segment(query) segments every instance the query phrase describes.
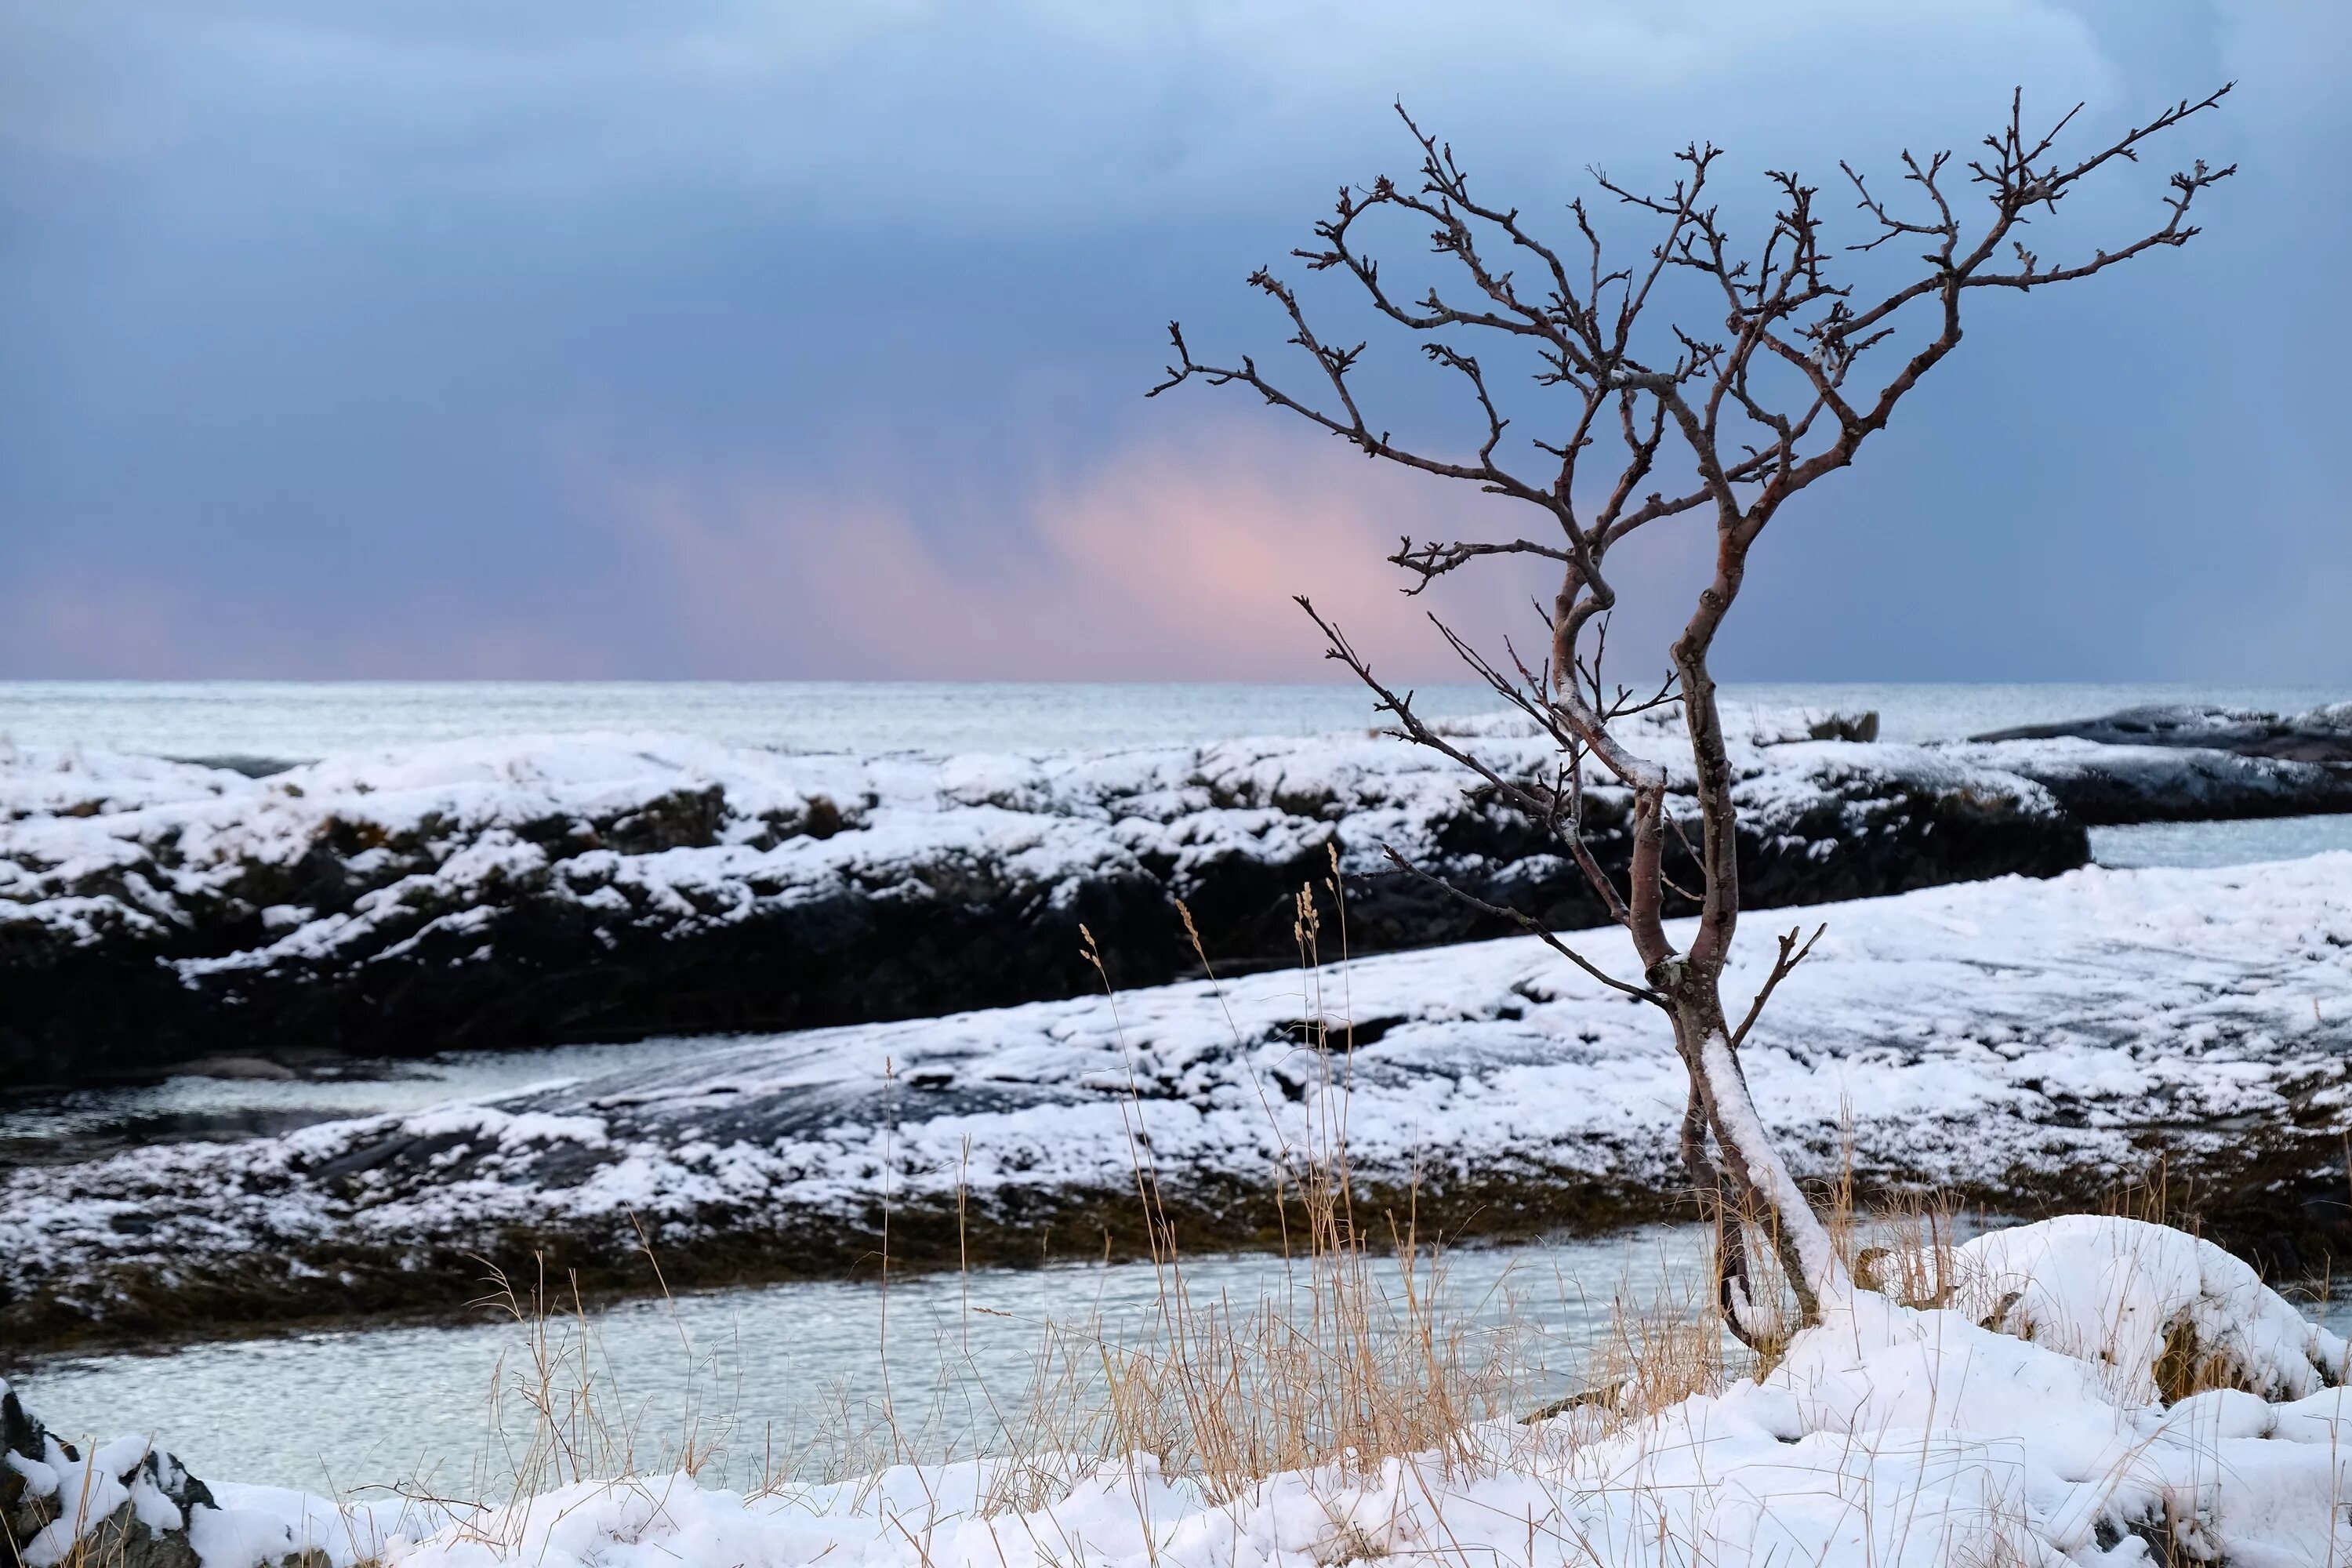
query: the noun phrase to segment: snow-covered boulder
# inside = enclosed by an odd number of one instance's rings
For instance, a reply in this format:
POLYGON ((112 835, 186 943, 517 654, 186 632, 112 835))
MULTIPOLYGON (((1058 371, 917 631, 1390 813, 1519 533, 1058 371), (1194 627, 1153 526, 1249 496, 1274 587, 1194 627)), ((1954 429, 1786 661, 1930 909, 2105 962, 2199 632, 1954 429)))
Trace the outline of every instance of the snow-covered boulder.
POLYGON ((273 1513, 223 1508, 208 1487, 146 1437, 123 1436, 96 1446, 88 1453, 48 1432, 27 1410, 5 1379, 0 1379, 0 1563, 11 1568, 328 1568, 329 1555, 273 1513))
POLYGON ((2266 1400, 2298 1400, 2344 1381, 2349 1350, 2344 1340, 2308 1321, 2240 1259, 2210 1242, 2168 1226, 2122 1218, 2079 1215, 1979 1236, 1956 1248, 1951 1308, 1987 1325, 2099 1366, 2117 1398, 2143 1405, 2200 1384, 2239 1388, 2266 1400))

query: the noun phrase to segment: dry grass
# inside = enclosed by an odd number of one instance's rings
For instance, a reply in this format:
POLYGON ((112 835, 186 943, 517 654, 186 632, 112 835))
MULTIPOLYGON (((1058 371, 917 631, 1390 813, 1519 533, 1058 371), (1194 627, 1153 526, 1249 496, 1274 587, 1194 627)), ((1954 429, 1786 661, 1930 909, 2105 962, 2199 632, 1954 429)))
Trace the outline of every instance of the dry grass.
MULTIPOLYGON (((1571 1368, 1546 1331, 1537 1274, 1467 1300, 1450 1286, 1446 1247, 1423 1232, 1410 1194, 1401 1212, 1360 1210, 1344 1114, 1354 1057, 1344 970, 1324 963, 1327 941, 1345 953, 1344 907, 1336 867, 1319 889, 1302 889, 1296 903, 1302 1016, 1312 1021, 1297 1047, 1315 1066, 1303 1136, 1281 1139, 1272 1181, 1286 1241, 1276 1288, 1237 1299, 1201 1277, 1165 1205, 1139 1093, 1129 1096, 1135 1200, 1149 1234, 1153 1300, 1142 1313, 1088 1312, 1027 1322, 1036 1345, 1020 1389, 992 1388, 965 1347, 943 1341, 913 1386, 890 1359, 909 1331, 892 1327, 890 1259, 879 1259, 878 1398, 832 1390, 782 1443, 772 1430, 754 1434, 763 1490, 869 1475, 894 1465, 956 1457, 960 1441, 994 1460, 993 1507, 1032 1507, 1066 1481, 1072 1460, 1136 1452, 1225 1498, 1274 1473, 1333 1466, 1367 1475, 1395 1455, 1434 1455, 1447 1468, 1469 1459, 1465 1432, 1480 1422, 1523 1417, 1558 1392, 1563 1379, 1640 1390, 1624 1408, 1651 1408, 1721 1382, 1729 1365, 1719 1322, 1698 1288, 1666 1308, 1621 1290, 1612 1334, 1571 1368)), ((519 1330, 518 1348, 499 1363, 490 1401, 494 1454, 463 1490, 471 1498, 508 1502, 593 1477, 701 1471, 743 1435, 712 1397, 691 1398, 682 1427, 649 1434, 645 1405, 631 1404, 572 1282, 494 1278, 487 1302, 519 1330)), ((715 1359, 698 1351, 681 1325, 677 1338, 690 1387, 718 1384, 715 1359)), ((487 1518, 492 1509, 416 1485, 411 1498, 487 1518)))
MULTIPOLYGON (((1580 1429, 1599 1433, 1759 1373, 1768 1365, 1733 1339, 1704 1279, 1678 1279, 1661 1295, 1622 1284, 1607 1308, 1607 1330, 1562 1356, 1537 1271, 1470 1300, 1451 1286, 1444 1238, 1424 1236, 1410 1195, 1402 1212, 1360 1210, 1345 1118, 1355 1060, 1346 984, 1345 899, 1336 868, 1318 888, 1302 889, 1295 904, 1304 1055, 1315 1067, 1300 1137, 1265 1104, 1279 1146, 1272 1181, 1286 1242, 1275 1287, 1237 1299, 1202 1277, 1170 1215, 1139 1092, 1128 1095, 1134 1202, 1146 1225, 1155 1289, 1145 1311, 1016 1321, 1034 1333, 1035 1348, 1018 1390, 992 1387, 965 1346, 942 1339, 914 1384, 892 1361, 892 1269, 886 1245, 879 1265, 878 1398, 831 1389, 781 1443, 772 1428, 756 1433, 761 1489, 774 1491, 872 1474, 895 1465, 978 1456, 993 1459, 992 1508, 1032 1508, 1066 1482, 1074 1461, 1119 1454, 1150 1454, 1166 1475, 1192 1478, 1213 1498, 1233 1497, 1270 1474, 1331 1468, 1360 1477, 1398 1455, 1427 1456, 1445 1469, 1471 1461, 1470 1428, 1579 1405, 1594 1414, 1580 1429)), ((520 1351, 500 1365, 491 1415, 499 1437, 495 1472, 476 1475, 470 1495, 511 1500, 589 1477, 700 1471, 741 1434, 709 1398, 692 1400, 682 1427, 648 1441, 642 1407, 630 1406, 575 1289, 498 1279, 489 1300, 522 1331, 520 1351)), ((1833 1233, 1863 1272, 1890 1268, 1895 1294, 1924 1304, 1947 1289, 1957 1213, 1928 1199, 1860 1215, 1843 1177, 1829 1194, 1833 1233)), ((1750 1247, 1763 1291, 1783 1295, 1768 1236, 1750 1247)), ((688 1386, 719 1380, 680 1327, 688 1386)), ((1204 969, 1212 969, 1188 910, 1182 918, 1204 969)))
MULTIPOLYGON (((1282 1289, 1243 1303, 1194 1289, 1135 1096, 1129 1100, 1136 1195, 1147 1226, 1159 1288, 1153 1331, 1145 1344, 1112 1344, 1082 1329, 1054 1325, 1045 1357, 1069 1364, 1089 1349, 1101 1360, 1100 1405, 1078 1426, 1089 1450, 1152 1454, 1165 1472, 1198 1477, 1213 1495, 1230 1495, 1267 1474, 1338 1463, 1369 1469, 1392 1455, 1435 1452, 1451 1461, 1465 1426, 1505 1412, 1519 1387, 1511 1331, 1450 1307, 1442 1252, 1420 1235, 1416 1212, 1359 1213, 1345 1119, 1355 1055, 1347 995, 1326 994, 1323 905, 1311 886, 1297 893, 1295 923, 1307 1035, 1299 1043, 1319 1079, 1307 1100, 1304 1141, 1282 1137, 1282 1121, 1266 1109, 1278 1141, 1275 1182, 1286 1243, 1282 1289)), ((1321 891, 1330 899, 1345 977, 1344 896, 1335 854, 1321 891)), ((1182 919, 1203 968, 1214 975, 1188 910, 1182 919)), ((1072 1413, 1076 1405, 1065 1394, 1043 1407, 1072 1413)))
MULTIPOLYGON (((1080 1468, 1102 1456, 1150 1455, 1164 1476, 1190 1478, 1212 1501, 1239 1500, 1267 1476, 1306 1470, 1363 1482, 1402 1455, 1436 1479, 1493 1459, 1474 1428, 1577 1407, 1580 1419, 1549 1424, 1536 1439, 1552 1457, 1769 1367, 1728 1334, 1706 1279, 1686 1277, 1662 1293, 1621 1288, 1605 1329, 1563 1363, 1537 1291, 1502 1289, 1470 1301, 1451 1287, 1444 1239, 1423 1235, 1410 1198, 1400 1212, 1363 1213, 1349 1157, 1345 1107, 1355 1065, 1344 970, 1324 963, 1327 940, 1346 955, 1344 909, 1336 873, 1297 904, 1302 1016, 1312 1021, 1297 1048, 1316 1065, 1301 1136, 1280 1142, 1273 1180, 1286 1241, 1275 1287, 1234 1299, 1185 1249, 1166 1202, 1139 1093, 1128 1096, 1134 1199, 1147 1229, 1155 1289, 1146 1310, 1029 1321, 1036 1345, 1020 1388, 992 1387, 966 1345, 943 1337, 927 1373, 910 1384, 892 1363, 892 1276, 886 1247, 880 1268, 879 1398, 835 1392, 780 1445, 772 1430, 756 1434, 761 1490, 778 1495, 910 1463, 986 1457, 983 1513, 1030 1512, 1065 1493, 1080 1468), (1559 1399, 1563 1378, 1582 1392, 1559 1399)), ((520 1351, 499 1368, 492 1419, 502 1438, 494 1475, 477 1476, 471 1496, 512 1502, 570 1482, 605 1477, 695 1477, 740 1436, 719 1400, 690 1398, 683 1427, 648 1442, 643 1406, 630 1406, 575 1289, 499 1280, 492 1299, 521 1332, 520 1351)), ((1976 1227, 1956 1205, 1932 1194, 1864 1210, 1856 1204, 1848 1157, 1824 1197, 1832 1235, 1858 1280, 1913 1306, 1944 1305, 1956 1289, 1958 1240, 1976 1227)), ((503 1547, 520 1510, 429 1499, 475 1537, 503 1547)), ((1985 1568, 2029 1560, 2013 1546, 2022 1521, 1963 1531, 1985 1568)), ((1330 1562, 1369 1560, 1389 1548, 1336 1519, 1330 1562)), ((1794 1302, 1772 1274, 1778 1251, 1759 1233, 1749 1247, 1760 1291, 1794 1302)), ((2162 1182, 2121 1197, 2137 1218, 2163 1215, 2162 1182)), ((719 1380, 680 1326, 688 1384, 719 1380)), ((2196 1367, 2184 1367, 2168 1394, 2206 1385, 2196 1367)), ((1694 1545, 1660 1537, 1662 1563, 1694 1545)), ((1919 1529, 1957 1530, 1959 1521, 1919 1521, 1919 1529)))

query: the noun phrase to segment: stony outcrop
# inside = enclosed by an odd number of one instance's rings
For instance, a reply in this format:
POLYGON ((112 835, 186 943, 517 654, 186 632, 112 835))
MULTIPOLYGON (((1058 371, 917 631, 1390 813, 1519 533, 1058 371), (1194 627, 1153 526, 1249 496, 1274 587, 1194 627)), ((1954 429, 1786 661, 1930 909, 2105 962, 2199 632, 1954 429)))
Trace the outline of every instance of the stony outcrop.
MULTIPOLYGON (((1479 893, 1572 928, 1602 917, 1575 867, 1525 819, 1465 789, 1454 763, 1381 737, 1328 737, 1071 756, 916 759, 780 756, 666 735, 455 744, 321 763, 268 774, 142 759, 21 752, 0 755, 0 1070, 16 1085, 142 1075, 200 1058, 259 1058, 282 1050, 386 1054, 895 1019, 1081 994, 1098 979, 1077 957, 1083 926, 1121 984, 1169 981, 1196 968, 1174 907, 1185 900, 1214 961, 1236 970, 1290 959, 1295 890, 1328 880, 1335 854, 1349 879, 1348 940, 1355 951, 1402 950, 1500 933, 1498 922, 1385 867, 1386 845, 1479 893)), ((1807 739, 1820 721, 1745 740, 1738 752, 1743 896, 1754 907, 1868 896, 2001 874, 2052 875, 2085 860, 2084 835, 2030 781, 1922 749, 1807 739)), ((1587 814, 1604 866, 1628 857, 1625 798, 1596 783, 1587 814)), ((1555 760, 1547 743, 1503 730, 1476 742, 1506 767, 1539 778, 1555 760)))
POLYGON ((328 1568, 326 1552, 299 1545, 284 1523, 250 1514, 228 1515, 205 1483, 189 1473, 172 1455, 134 1436, 102 1444, 89 1454, 47 1430, 4 1380, 0 1380, 0 1568, 202 1568, 206 1560, 277 1564, 278 1568, 328 1568))
POLYGON ((2090 826, 2155 821, 2218 820, 2352 812, 2352 702, 2285 715, 2209 707, 2146 707, 2088 720, 2014 728, 1981 735, 1959 750, 1987 766, 2011 771, 2042 784, 2056 797, 2071 818, 2090 826))
POLYGON ((2011 728, 1971 737, 1976 742, 2066 738, 2110 745, 2176 747, 2220 751, 2238 755, 2307 763, 2352 764, 2352 701, 2286 715, 2208 705, 2149 705, 2094 718, 2011 728))

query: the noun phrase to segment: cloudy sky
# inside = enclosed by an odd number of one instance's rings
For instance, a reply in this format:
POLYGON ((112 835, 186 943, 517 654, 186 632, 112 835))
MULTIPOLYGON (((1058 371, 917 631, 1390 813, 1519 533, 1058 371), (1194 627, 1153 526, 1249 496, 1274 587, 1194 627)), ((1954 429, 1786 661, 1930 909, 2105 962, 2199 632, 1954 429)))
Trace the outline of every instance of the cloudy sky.
MULTIPOLYGON (((1286 595, 1312 590, 1402 675, 1444 668, 1377 554, 1402 531, 1520 531, 1506 503, 1384 474, 1250 401, 1196 388, 1147 403, 1174 315, 1201 349, 1279 358, 1282 331, 1240 280, 1302 239, 1338 186, 1412 163, 1389 106, 1400 95, 1501 194, 1549 224, 1591 165, 1643 180, 1693 137, 1723 144, 1727 187, 1771 168, 1891 170, 1902 147, 1967 146, 2003 112, 2012 83, 2047 110, 2082 100, 2086 140, 2233 78, 2239 92, 2065 215, 2086 247, 2145 227, 2174 160, 2239 161, 2195 244, 2077 287, 1979 303, 1967 342, 1857 468, 1807 494, 1768 534, 1722 662, 1745 679, 2352 680, 2352 532, 2337 473, 2348 421, 2352 7, 2326 0, 0 0, 0 677, 1314 678, 1322 668, 1286 595)), ((1401 426, 1447 433, 1445 397, 1375 332, 1378 385, 1401 426)), ((1630 637, 1655 627, 1702 540, 1665 539, 1639 567, 1630 637)), ((1446 608, 1495 636, 1532 614, 1500 576, 1446 608)))

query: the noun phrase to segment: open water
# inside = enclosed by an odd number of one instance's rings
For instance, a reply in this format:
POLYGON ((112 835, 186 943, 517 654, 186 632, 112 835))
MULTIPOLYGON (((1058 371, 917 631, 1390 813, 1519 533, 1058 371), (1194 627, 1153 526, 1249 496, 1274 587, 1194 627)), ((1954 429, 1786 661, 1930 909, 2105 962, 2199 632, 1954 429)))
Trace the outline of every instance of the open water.
MULTIPOLYGON (((194 758, 240 756, 308 762, 333 752, 502 734, 654 730, 688 732, 737 744, 851 752, 1061 750, 1192 742, 1251 735, 1302 734, 1364 727, 1374 721, 1370 697, 1354 685, 806 682, 544 682, 281 683, 0 682, 0 740, 194 758)), ((1727 704, 1880 712, 1884 740, 1909 742, 1958 738, 2005 727, 2093 716, 2147 702, 2207 702, 2278 711, 2300 710, 2347 695, 2331 689, 2214 685, 1729 683, 1723 689, 1727 704)), ((1417 707, 1431 717, 1489 711, 1500 705, 1482 686, 1434 685, 1416 689, 1417 707)))

